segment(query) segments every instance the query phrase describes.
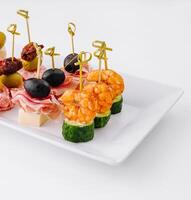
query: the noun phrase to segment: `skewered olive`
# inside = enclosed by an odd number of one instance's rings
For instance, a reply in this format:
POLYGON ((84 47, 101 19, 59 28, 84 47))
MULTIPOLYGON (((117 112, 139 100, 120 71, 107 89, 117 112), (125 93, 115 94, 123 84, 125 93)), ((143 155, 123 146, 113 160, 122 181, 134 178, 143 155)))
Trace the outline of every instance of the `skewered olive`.
POLYGON ((23 77, 17 72, 14 73, 9 75, 3 75, 1 76, 1 80, 4 85, 9 88, 16 88, 20 87, 23 83, 23 77))
POLYGON ((78 62, 78 54, 74 53, 75 54, 69 54, 64 60, 64 67, 66 71, 70 73, 74 73, 79 69, 79 65, 76 65, 74 64, 78 62))
POLYGON ((44 72, 42 76, 42 79, 48 82, 50 86, 54 87, 58 86, 63 83, 65 79, 65 75, 63 71, 59 69, 55 68, 56 69, 49 69, 44 72))
POLYGON ((0 32, 0 49, 3 47, 6 41, 6 37, 4 33, 2 32, 0 32))
POLYGON ((32 78, 31 78, 25 81, 24 82, 24 87, 28 94, 33 98, 43 98, 47 97, 50 93, 50 88, 49 83, 42 79, 32 78))
MULTIPOLYGON (((36 71, 38 64, 38 57, 35 57, 32 61, 28 61, 21 59, 23 66, 23 68, 27 71, 31 71, 29 72, 34 71, 36 71)), ((42 64, 42 59, 41 62, 42 64)))
POLYGON ((3 91, 4 84, 2 82, 2 76, 0 76, 0 92, 3 91))

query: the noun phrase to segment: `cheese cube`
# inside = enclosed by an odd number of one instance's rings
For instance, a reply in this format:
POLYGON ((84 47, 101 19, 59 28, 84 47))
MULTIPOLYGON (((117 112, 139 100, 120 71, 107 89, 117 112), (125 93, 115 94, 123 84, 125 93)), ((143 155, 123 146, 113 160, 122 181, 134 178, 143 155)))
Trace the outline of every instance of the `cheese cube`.
POLYGON ((40 127, 41 126, 48 121, 48 117, 46 115, 33 113, 27 112, 26 113, 23 109, 19 109, 18 120, 19 123, 22 124, 27 125, 40 127))

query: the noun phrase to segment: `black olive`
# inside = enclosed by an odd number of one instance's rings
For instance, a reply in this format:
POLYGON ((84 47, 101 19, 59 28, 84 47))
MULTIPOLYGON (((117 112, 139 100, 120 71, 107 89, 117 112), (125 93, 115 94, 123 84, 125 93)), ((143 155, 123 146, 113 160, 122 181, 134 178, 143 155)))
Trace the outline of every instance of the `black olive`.
POLYGON ((35 78, 31 78, 25 81, 24 82, 24 87, 28 94, 33 98, 43 98, 47 97, 50 93, 50 88, 49 83, 44 80, 35 78))
POLYGON ((69 54, 64 60, 64 67, 66 71, 70 73, 74 73, 79 69, 79 65, 76 65, 74 64, 78 62, 78 54, 74 53, 75 54, 69 54))
POLYGON ((63 83, 65 79, 65 75, 63 71, 59 69, 55 68, 56 69, 49 69, 44 72, 42 76, 42 79, 48 82, 50 86, 54 87, 58 86, 63 83))

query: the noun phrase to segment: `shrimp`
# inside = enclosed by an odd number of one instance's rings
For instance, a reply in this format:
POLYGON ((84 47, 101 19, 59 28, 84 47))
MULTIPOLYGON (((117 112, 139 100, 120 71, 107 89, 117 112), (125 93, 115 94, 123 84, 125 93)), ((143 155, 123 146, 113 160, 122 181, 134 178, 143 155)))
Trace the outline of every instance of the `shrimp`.
POLYGON ((110 89, 107 84, 106 84, 102 82, 100 83, 94 83, 86 85, 83 89, 85 91, 91 94, 93 99, 94 97, 97 103, 97 113, 104 113, 111 109, 112 103, 112 94, 110 89))
POLYGON ((68 120, 80 123, 86 124, 91 122, 95 117, 97 109, 95 100, 90 93, 84 91, 74 90, 68 90, 60 97, 59 101, 61 102, 62 106, 62 110, 64 114, 64 115, 68 120))
MULTIPOLYGON (((108 70, 102 70, 101 73, 101 81, 107 84, 109 87, 112 93, 112 98, 114 99, 124 91, 124 83, 123 79, 119 74, 114 71, 110 69, 106 69, 108 70)), ((93 71, 89 73, 87 77, 87 81, 98 81, 99 74, 99 70, 93 70, 93 71)))

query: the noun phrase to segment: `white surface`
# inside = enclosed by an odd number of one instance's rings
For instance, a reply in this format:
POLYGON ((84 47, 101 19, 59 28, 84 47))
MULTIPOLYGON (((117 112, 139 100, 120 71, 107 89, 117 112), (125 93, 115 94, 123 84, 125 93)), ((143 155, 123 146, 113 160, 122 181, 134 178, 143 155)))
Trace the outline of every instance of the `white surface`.
POLYGON ((9 128, 31 136, 38 139, 49 143, 61 148, 110 165, 117 165, 122 163, 133 151, 160 121, 181 97, 184 92, 180 89, 176 88, 157 83, 157 82, 150 81, 123 74, 125 84, 129 88, 123 94, 123 108, 121 113, 111 116, 107 126, 101 129, 95 129, 93 140, 85 143, 75 144, 64 140, 62 134, 62 128, 63 120, 62 118, 56 121, 50 120, 41 127, 26 126, 19 123, 19 112, 17 107, 7 112, 0 113, 0 124, 9 127, 9 128), (146 92, 139 92, 144 90, 146 92))
MULTIPOLYGON (((14 22, 19 22, 20 33, 25 30, 20 26, 25 23, 13 12, 18 8, 29 8, 31 12, 31 20, 32 38, 41 41, 47 45, 54 45, 58 47, 58 51, 62 50, 64 55, 69 51, 69 45, 68 36, 65 31, 67 22, 74 19, 78 26, 78 33, 76 37, 76 46, 87 49, 93 39, 107 39, 109 44, 114 50, 110 55, 110 62, 115 69, 125 70, 131 74, 163 82, 172 85, 176 85, 183 88, 185 93, 182 99, 175 107, 161 122, 123 165, 114 168, 77 156, 14 131, 1 127, 0 136, 0 199, 17 199, 21 200, 28 199, 65 199, 69 200, 78 199, 88 200, 107 199, 154 200, 168 199, 178 200, 182 199, 187 200, 191 199, 190 187, 191 183, 191 125, 190 121, 191 107, 191 81, 190 77, 191 71, 191 1, 162 1, 158 0, 112 1, 99 1, 94 2, 76 1, 48 1, 44 4, 36 1, 13 1, 12 6, 9 1, 1 1, 1 17, 0 30, 5 29, 8 24, 14 22), (42 20, 45 16, 49 19, 45 24, 42 20), (52 24, 53 19, 58 20, 52 24)), ((23 44, 22 38, 17 37, 16 44, 23 44)), ((56 61, 61 64, 62 57, 56 61)))

